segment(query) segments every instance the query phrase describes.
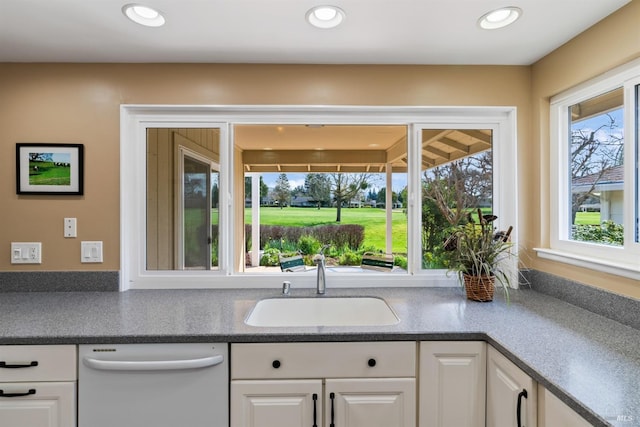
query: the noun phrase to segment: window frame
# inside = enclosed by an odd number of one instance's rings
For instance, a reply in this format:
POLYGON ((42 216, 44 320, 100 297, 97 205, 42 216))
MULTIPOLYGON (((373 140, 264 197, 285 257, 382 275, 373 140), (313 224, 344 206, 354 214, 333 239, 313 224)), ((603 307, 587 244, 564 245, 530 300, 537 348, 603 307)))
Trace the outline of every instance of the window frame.
MULTIPOLYGON (((257 274, 234 272, 233 266, 235 218, 232 196, 234 187, 234 175, 233 124, 281 124, 404 125, 408 127, 408 236, 409 267, 407 275, 393 275, 394 286, 451 286, 457 284, 457 277, 442 270, 422 270, 419 260, 421 247, 419 235, 420 219, 420 141, 416 137, 419 126, 437 127, 470 126, 498 129, 494 150, 499 154, 496 160, 494 180, 506 183, 497 194, 494 188, 494 208, 497 215, 517 229, 517 161, 516 107, 419 107, 397 106, 373 107, 355 106, 243 106, 136 105, 121 105, 120 175, 121 179, 121 221, 120 248, 121 258, 120 291, 132 289, 241 288, 278 288, 284 280, 293 280, 298 287, 315 287, 315 275, 291 273, 273 274, 257 274), (220 199, 219 220, 220 234, 219 271, 147 271, 145 264, 145 197, 140 197, 145 191, 146 131, 147 127, 168 128, 192 128, 215 127, 220 129, 220 199)), ((352 274, 331 274, 329 287, 361 287, 390 286, 390 279, 384 275, 367 275, 366 280, 352 274)), ((517 248, 517 232, 512 237, 517 248)))
POLYGON ((552 97, 550 101, 550 201, 550 231, 549 248, 534 248, 539 257, 634 279, 640 279, 640 266, 637 261, 640 257, 640 245, 635 238, 640 192, 637 181, 638 167, 637 162, 639 149, 637 108, 638 101, 635 91, 640 82, 640 60, 636 60, 608 72, 598 77, 552 97), (620 247, 602 244, 569 240, 568 205, 570 186, 569 160, 570 152, 567 136, 569 135, 569 107, 575 104, 619 88, 623 88, 624 144, 624 180, 624 244, 620 247))

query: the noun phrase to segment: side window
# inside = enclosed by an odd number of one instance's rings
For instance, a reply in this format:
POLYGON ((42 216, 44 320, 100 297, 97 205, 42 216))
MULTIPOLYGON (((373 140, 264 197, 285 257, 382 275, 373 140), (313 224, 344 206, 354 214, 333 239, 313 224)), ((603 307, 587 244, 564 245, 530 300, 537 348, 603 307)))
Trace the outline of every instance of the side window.
POLYGON ((624 207, 625 203, 624 184, 624 173, 625 161, 624 157, 625 131, 623 100, 623 89, 619 88, 568 106, 569 133, 567 142, 569 154, 567 168, 569 176, 567 192, 570 196, 567 201, 567 226, 569 240, 616 246, 622 246, 624 242, 624 207))
POLYGON ((218 213, 220 144, 218 129, 148 128, 147 132, 146 153, 146 268, 150 271, 185 270, 218 270, 219 217, 218 213))
POLYGON ((638 171, 639 148, 638 127, 638 106, 640 79, 640 64, 636 62, 621 67, 605 75, 556 96, 551 100, 550 201, 550 248, 536 249, 541 257, 632 278, 639 277, 638 259, 640 252, 638 233, 640 182, 638 171))
POLYGON ((422 169, 421 173, 422 209, 421 227, 422 247, 422 269, 442 269, 448 267, 447 254, 443 245, 454 226, 466 223, 468 214, 480 208, 485 215, 493 214, 493 154, 492 145, 493 133, 491 129, 423 129, 422 134, 422 169))

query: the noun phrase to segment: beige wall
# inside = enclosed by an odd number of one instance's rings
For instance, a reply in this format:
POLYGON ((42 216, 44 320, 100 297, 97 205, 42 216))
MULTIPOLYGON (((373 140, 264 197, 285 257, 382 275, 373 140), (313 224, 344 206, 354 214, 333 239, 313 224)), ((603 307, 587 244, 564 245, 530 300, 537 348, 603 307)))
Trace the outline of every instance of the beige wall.
MULTIPOLYGON (((548 141, 547 97, 603 71, 638 56, 640 43, 629 34, 639 23, 640 0, 634 0, 629 6, 531 67, 477 66, 359 66, 164 64, 0 64, 0 128, 4 130, 0 143, 0 199, 3 205, 0 211, 0 271, 41 270, 119 270, 119 104, 293 104, 354 105, 471 105, 514 106, 518 108, 518 130, 520 189, 519 237, 527 249, 545 244, 547 209, 548 141), (72 142, 85 144, 86 162, 85 195, 81 197, 19 196, 15 194, 15 142, 72 142), (36 266, 14 266, 9 263, 9 245, 10 241, 43 241, 43 264, 36 266), (96 265, 80 263, 79 240, 104 240, 104 263, 96 265), (63 217, 78 217, 78 239, 62 238, 63 217), (605 52, 595 60, 589 59, 591 48, 602 45, 605 52)), ((605 287, 612 281, 624 283, 618 290, 631 295, 637 292, 630 281, 542 261, 529 251, 527 264, 567 277, 605 287)))
MULTIPOLYGON (((532 67, 532 121, 533 125, 531 143, 527 146, 520 145, 521 157, 532 159, 531 163, 539 166, 532 169, 527 183, 521 183, 533 197, 527 197, 529 219, 525 222, 529 229, 523 234, 532 240, 522 241, 527 248, 538 247, 548 247, 550 231, 549 189, 550 159, 549 100, 552 96, 634 59, 640 56, 640 0, 634 0, 629 4, 536 63, 532 67)), ((537 269, 620 293, 640 298, 640 287, 637 281, 538 258, 534 253, 529 252, 530 265, 537 269)))
POLYGON ((0 255, 0 270, 119 270, 119 104, 319 104, 354 105, 515 105, 519 112, 519 139, 526 144, 528 140, 529 93, 530 71, 528 67, 314 66, 278 65, 142 64, 136 65, 76 64, 0 64, 0 127, 2 131, 0 163, 0 198, 3 202, 0 243, 5 255, 0 255), (14 142, 72 142, 85 144, 85 196, 79 197, 15 196, 14 142), (11 241, 41 241, 43 245, 43 264, 35 266, 17 266, 9 264, 9 245, 11 241), (80 240, 104 240, 104 264, 80 264, 80 240), (62 233, 63 217, 78 217, 78 239, 64 239, 62 233))

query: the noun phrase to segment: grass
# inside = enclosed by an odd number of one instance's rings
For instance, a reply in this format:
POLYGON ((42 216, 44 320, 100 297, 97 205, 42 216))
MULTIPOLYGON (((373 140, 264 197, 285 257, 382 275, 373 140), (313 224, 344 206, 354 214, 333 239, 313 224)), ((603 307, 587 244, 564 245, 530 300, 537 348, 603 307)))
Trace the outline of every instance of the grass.
POLYGON ((599 225, 601 221, 600 220, 600 212, 577 212, 575 221, 575 225, 599 225))
MULTIPOLYGON (((260 214, 260 221, 262 225, 303 226, 310 226, 330 224, 336 224, 336 208, 303 208, 287 207, 282 209, 275 207, 261 207, 260 214)), ((365 227, 365 237, 363 245, 365 248, 374 247, 384 251, 386 230, 385 209, 367 208, 342 208, 341 213, 341 224, 358 224, 365 227)), ((392 210, 392 249, 395 254, 407 254, 407 216, 400 210, 392 210)), ((245 213, 245 223, 251 224, 251 208, 246 208, 245 213)))
POLYGON ((70 167, 66 166, 58 166, 51 162, 46 162, 38 161, 38 162, 29 162, 29 185, 70 185, 71 181, 70 174, 70 167), (33 169, 37 166, 38 170, 33 169))

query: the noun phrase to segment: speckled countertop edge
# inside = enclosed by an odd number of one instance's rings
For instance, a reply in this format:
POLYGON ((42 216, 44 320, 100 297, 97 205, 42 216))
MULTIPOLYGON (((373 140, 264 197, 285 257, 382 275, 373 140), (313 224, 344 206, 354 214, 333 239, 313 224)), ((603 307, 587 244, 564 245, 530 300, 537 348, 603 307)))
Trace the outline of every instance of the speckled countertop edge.
MULTIPOLYGON (((637 427, 640 417, 640 331, 543 294, 528 290, 512 291, 510 305, 499 295, 493 303, 477 303, 466 300, 461 290, 454 288, 370 288, 366 289, 329 289, 326 297, 366 295, 384 298, 402 320, 398 325, 374 327, 257 328, 244 324, 245 318, 258 299, 278 296, 277 290, 186 290, 110 292, 32 293, 0 293, 0 344, 74 344, 97 343, 214 342, 373 341, 386 340, 483 340, 494 346, 528 374, 595 426, 637 427), (630 415, 633 421, 617 421, 617 415, 630 415)), ((295 289, 292 296, 314 296, 309 289, 295 289)))

